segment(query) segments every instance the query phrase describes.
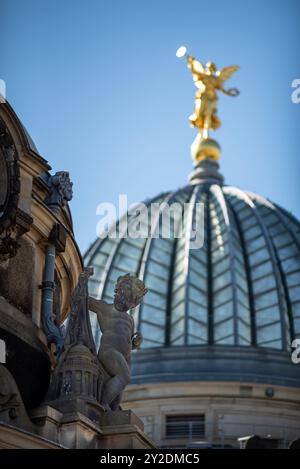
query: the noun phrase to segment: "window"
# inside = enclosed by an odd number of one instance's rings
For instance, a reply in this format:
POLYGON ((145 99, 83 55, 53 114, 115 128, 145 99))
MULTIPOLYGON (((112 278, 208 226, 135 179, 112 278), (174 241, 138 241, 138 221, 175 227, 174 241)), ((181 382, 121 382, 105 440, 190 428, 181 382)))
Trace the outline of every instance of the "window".
POLYGON ((184 343, 185 322, 184 318, 183 317, 181 319, 171 324, 171 336, 170 341, 172 345, 183 345, 184 343))
POLYGON ((166 438, 187 438, 191 439, 197 437, 197 438, 205 436, 205 414, 200 414, 198 415, 178 415, 166 416, 166 438))
POLYGON ((153 307, 145 302, 143 302, 140 309, 141 313, 140 316, 142 320, 146 320, 155 324, 159 326, 165 327, 165 311, 164 309, 160 309, 156 307, 153 307))
POLYGON ((193 345, 207 343, 207 327, 205 323, 198 321, 193 318, 189 318, 188 323, 188 339, 187 337, 188 344, 195 344, 193 345))
POLYGON ((138 261, 136 258, 130 257, 130 250, 128 250, 129 252, 128 254, 119 252, 116 256, 114 263, 116 266, 120 267, 125 270, 132 271, 130 272, 135 272, 138 266, 138 261))
POLYGON ((165 333, 164 328, 161 328, 161 327, 147 321, 142 321, 140 326, 142 335, 148 339, 150 340, 154 340, 162 345, 163 345, 165 338, 165 333))
POLYGON ((217 324, 215 324, 214 332, 215 340, 216 343, 230 344, 234 344, 234 323, 232 318, 231 318, 224 321, 220 322, 217 324))

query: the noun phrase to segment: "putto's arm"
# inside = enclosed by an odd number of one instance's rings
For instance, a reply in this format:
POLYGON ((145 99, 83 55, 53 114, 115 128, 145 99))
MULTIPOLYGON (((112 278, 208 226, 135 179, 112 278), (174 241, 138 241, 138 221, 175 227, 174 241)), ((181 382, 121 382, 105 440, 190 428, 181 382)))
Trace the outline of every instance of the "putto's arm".
POLYGON ((102 300, 98 300, 94 298, 89 296, 89 310, 95 312, 96 314, 100 313, 101 314, 106 312, 106 308, 107 304, 102 300))

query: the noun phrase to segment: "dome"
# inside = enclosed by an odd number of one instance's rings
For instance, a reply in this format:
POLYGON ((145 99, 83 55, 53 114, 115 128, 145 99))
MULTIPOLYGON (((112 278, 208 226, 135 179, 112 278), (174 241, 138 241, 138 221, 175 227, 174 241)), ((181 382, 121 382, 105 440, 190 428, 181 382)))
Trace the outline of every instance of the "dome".
POLYGON ((296 333, 300 334, 300 224, 291 214, 260 196, 234 187, 214 184, 199 184, 187 186, 173 193, 166 193, 148 202, 191 203, 192 218, 197 217, 196 203, 204 203, 205 221, 204 247, 189 250, 190 232, 194 223, 187 222, 183 227, 185 234, 184 238, 111 239, 97 240, 85 257, 86 265, 94 265, 94 278, 90 282, 90 293, 112 302, 115 282, 118 276, 130 271, 144 280, 149 291, 143 303, 135 314, 138 328, 144 336, 144 347, 154 347, 203 344, 252 345, 287 350, 296 333))
MULTIPOLYGON (((90 294, 109 302, 113 302, 114 286, 118 276, 131 272, 143 279, 149 291, 140 307, 132 311, 137 329, 144 337, 142 348, 133 358, 133 379, 141 382, 154 379, 162 381, 162 374, 178 381, 178 372, 189 373, 189 379, 199 379, 199 374, 208 378, 224 372, 238 374, 244 365, 242 374, 245 378, 259 369, 257 358, 261 367, 270 357, 272 364, 267 371, 262 367, 260 376, 276 375, 279 380, 281 371, 286 375, 291 373, 291 381, 295 378, 295 369, 290 360, 291 341, 300 334, 300 223, 287 211, 259 195, 231 186, 222 184, 222 178, 216 171, 217 163, 205 160, 192 175, 190 184, 174 192, 166 192, 146 202, 147 206, 153 203, 188 205, 188 215, 183 218, 182 236, 176 238, 173 227, 170 238, 156 237, 137 238, 131 237, 97 239, 85 255, 85 264, 94 266, 94 275, 90 280, 90 294), (203 230, 203 246, 191 248, 191 239, 198 220, 198 230, 203 230), (237 363, 237 354, 247 361, 237 363), (280 366, 286 366, 284 373, 280 366), (223 364, 226 355, 227 365, 223 364)), ((99 344, 99 333, 96 318, 92 317, 95 339, 99 344)), ((297 381, 299 385, 299 373, 297 369, 297 381)), ((156 222, 161 221, 161 213, 156 222)), ((134 223, 134 216, 129 223, 134 223)))
MULTIPOLYGON (((113 302, 115 285, 119 276, 130 272, 143 280, 148 290, 141 305, 130 312, 133 316, 136 329, 144 338, 141 348, 131 353, 131 381, 125 390, 122 406, 133 409, 144 422, 146 430, 161 447, 182 447, 194 437, 182 427, 191 428, 193 422, 204 422, 203 436, 223 446, 225 440, 234 445, 240 435, 265 434, 286 439, 285 428, 293 435, 299 435, 294 423, 299 417, 300 366, 292 361, 293 340, 300 336, 300 222, 285 210, 262 196, 224 183, 224 177, 219 173, 220 145, 209 136, 209 113, 196 92, 195 111, 189 121, 199 130, 191 147, 194 169, 189 178, 189 184, 175 191, 165 192, 141 204, 122 217, 106 236, 102 236, 93 243, 85 255, 85 265, 94 267, 94 276, 89 279, 89 294, 109 303, 113 302)), ((96 344, 100 344, 100 332, 95 315, 91 313, 91 321, 96 344)))

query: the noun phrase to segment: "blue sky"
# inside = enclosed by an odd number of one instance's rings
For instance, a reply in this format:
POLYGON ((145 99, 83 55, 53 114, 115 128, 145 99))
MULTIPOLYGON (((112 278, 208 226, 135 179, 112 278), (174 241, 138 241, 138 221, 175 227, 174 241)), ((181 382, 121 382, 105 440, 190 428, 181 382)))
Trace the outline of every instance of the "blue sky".
POLYGON ((6 81, 8 99, 30 133, 43 157, 49 161, 54 171, 69 170, 74 184, 74 197, 71 203, 77 240, 83 252, 96 235, 96 206, 103 201, 117 203, 119 193, 128 195, 129 203, 141 201, 162 191, 175 189, 184 185, 191 170, 190 145, 195 136, 195 130, 189 127, 188 118, 193 109, 194 86, 184 61, 175 57, 176 49, 184 43, 190 52, 204 62, 211 59, 220 67, 236 63, 242 68, 227 85, 239 87, 241 94, 237 99, 221 96, 219 110, 222 128, 213 135, 222 146, 221 169, 227 183, 257 192, 280 204, 300 218, 300 154, 300 106, 291 102, 291 82, 300 76, 300 27, 300 0, 253 1, 216 0, 212 2, 189 0, 182 1, 172 0, 0 0, 1 14, 0 47, 0 78, 6 81))

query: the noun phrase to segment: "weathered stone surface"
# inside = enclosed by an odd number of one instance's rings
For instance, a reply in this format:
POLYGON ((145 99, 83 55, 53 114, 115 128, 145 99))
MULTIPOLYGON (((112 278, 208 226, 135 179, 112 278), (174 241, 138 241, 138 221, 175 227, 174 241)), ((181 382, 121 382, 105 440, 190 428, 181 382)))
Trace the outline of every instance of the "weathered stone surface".
POLYGON ((0 421, 0 449, 63 449, 64 447, 50 440, 45 439, 37 435, 9 425, 0 421))
POLYGON ((72 185, 67 172, 60 172, 53 176, 49 174, 50 166, 38 153, 11 107, 6 103, 0 107, 0 286, 0 338, 5 341, 7 353, 5 366, 1 364, 0 373, 0 448, 89 448, 116 447, 151 447, 151 444, 143 434, 139 420, 128 414, 116 411, 114 417, 105 416, 102 404, 104 386, 111 377, 99 360, 92 336, 89 319, 87 281, 81 276, 82 281, 71 301, 71 296, 83 267, 82 258, 73 235, 72 220, 68 204, 72 196, 72 185), (47 249, 52 242, 57 249, 53 254, 52 284, 56 290, 49 303, 55 303, 49 310, 59 327, 69 313, 71 304, 71 317, 62 355, 55 361, 43 329, 42 300, 42 286, 47 249), (49 390, 50 358, 54 369, 49 390))
POLYGON ((101 438, 98 438, 98 447, 104 449, 108 449, 112 448, 117 449, 141 449, 154 448, 155 445, 151 439, 145 434, 143 422, 139 419, 135 413, 130 410, 126 411, 122 411, 106 412, 102 418, 102 434, 101 438))
POLYGON ((87 268, 80 275, 78 283, 72 295, 71 311, 62 353, 58 358, 57 364, 53 372, 50 386, 46 398, 46 402, 58 409, 64 412, 79 411, 93 419, 99 420, 99 412, 103 409, 101 405, 104 386, 110 377, 101 364, 98 358, 91 330, 88 306, 88 289, 87 284, 91 271, 87 268))
POLYGON ((7 352, 6 367, 14 377, 21 394, 24 404, 27 409, 31 409, 38 406, 43 400, 49 385, 50 373, 50 363, 47 355, 42 350, 28 344, 19 337, 4 329, 0 328, 0 337, 5 340, 7 352))
POLYGON ((86 416, 85 401, 71 400, 61 413, 49 406, 45 406, 35 410, 30 414, 32 419, 38 429, 39 435, 43 436, 46 440, 50 440, 68 448, 112 449, 147 448, 154 448, 154 444, 149 437, 147 437, 143 431, 141 421, 133 412, 129 411, 102 412, 102 416, 97 423, 86 416), (85 414, 77 410, 81 408, 85 414))
POLYGON ((99 423, 100 419, 100 415, 104 408, 100 405, 103 386, 108 379, 108 375, 100 364, 98 358, 85 346, 80 344, 78 345, 70 346, 63 354, 56 368, 53 373, 50 387, 46 399, 46 403, 59 410, 64 413, 67 412, 81 412, 82 414, 99 423))
POLYGON ((33 302, 33 292, 35 287, 35 258, 34 247, 25 239, 22 238, 18 241, 19 245, 18 255, 10 259, 8 263, 2 264, 0 262, 0 294, 17 307, 27 315, 31 317, 33 302))
POLYGON ((109 411, 102 414, 101 425, 105 426, 131 425, 135 425, 142 430, 144 429, 144 425, 142 421, 135 413, 130 410, 119 410, 114 412, 113 411, 109 411))
POLYGON ((30 420, 25 409, 19 390, 15 381, 12 375, 4 365, 0 365, 0 419, 8 424, 28 430, 34 432, 34 426, 30 420))

